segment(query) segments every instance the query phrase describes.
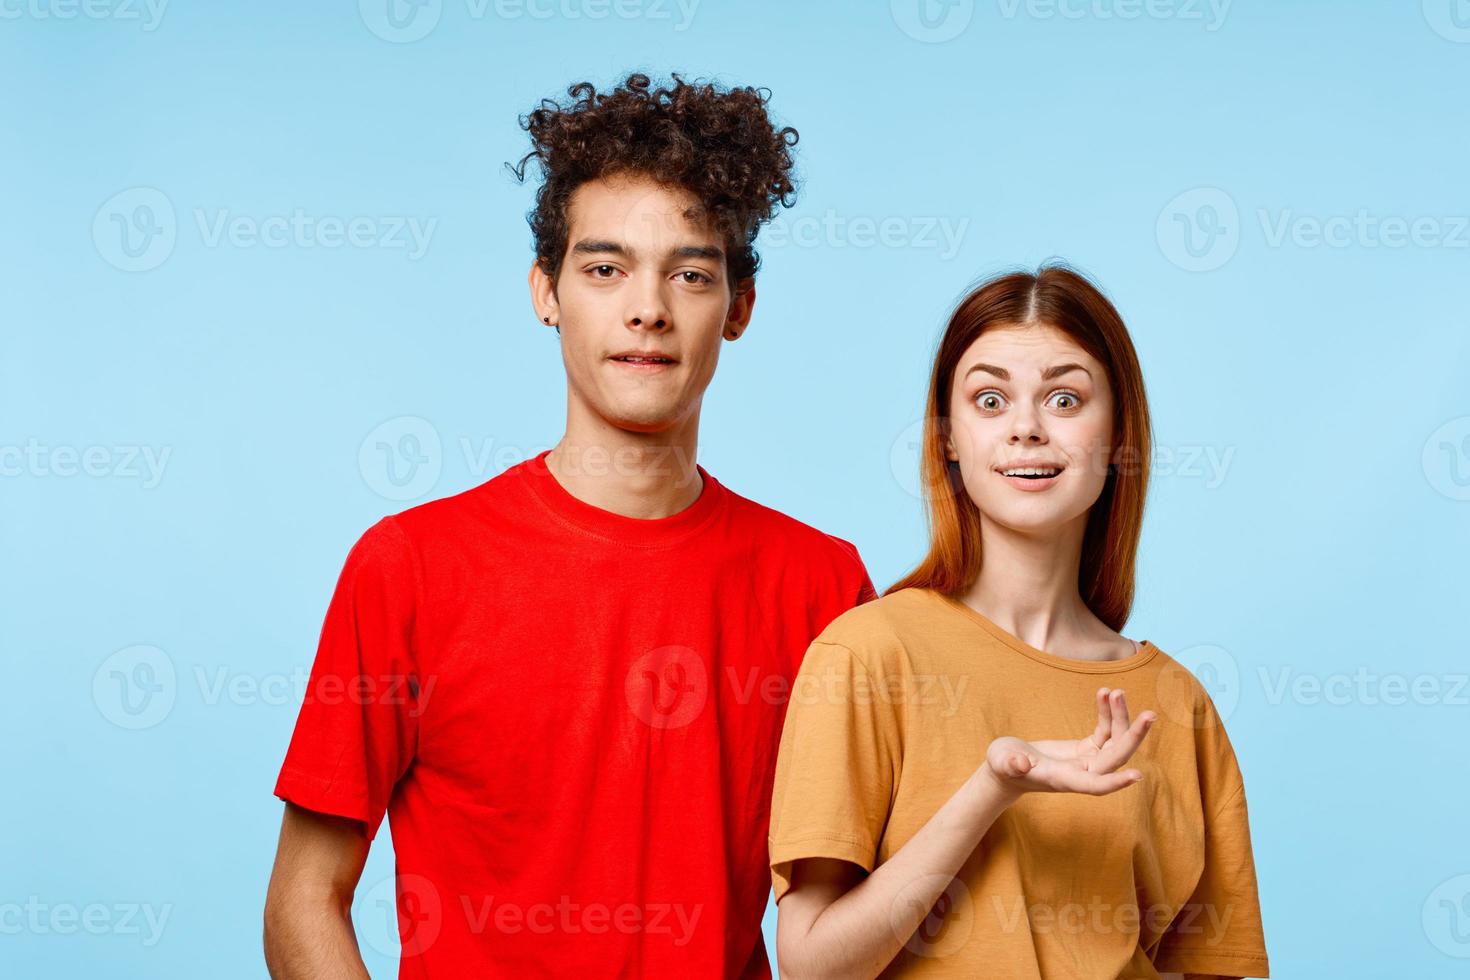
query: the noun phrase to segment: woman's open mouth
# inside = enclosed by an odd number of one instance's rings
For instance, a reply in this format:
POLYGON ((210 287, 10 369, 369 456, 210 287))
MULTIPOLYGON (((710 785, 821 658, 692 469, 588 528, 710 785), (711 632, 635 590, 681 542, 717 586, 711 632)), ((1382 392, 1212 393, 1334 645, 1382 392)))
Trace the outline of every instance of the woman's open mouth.
POLYGON ((1023 491, 1038 491, 1047 489, 1056 483, 1064 467, 1053 465, 1039 465, 1037 466, 1018 466, 998 468, 997 472, 1012 486, 1023 491))

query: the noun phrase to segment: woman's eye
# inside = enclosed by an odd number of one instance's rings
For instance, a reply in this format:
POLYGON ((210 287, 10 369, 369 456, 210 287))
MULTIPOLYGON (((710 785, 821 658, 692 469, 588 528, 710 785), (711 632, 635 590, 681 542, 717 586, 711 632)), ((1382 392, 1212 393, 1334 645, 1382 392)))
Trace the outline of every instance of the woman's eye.
POLYGON ((1005 400, 1003 395, 993 390, 986 390, 976 394, 976 404, 984 411, 998 411, 1004 406, 1005 400))
POLYGON ((1081 402, 1080 397, 1074 393, 1066 391, 1060 391, 1055 393, 1049 398, 1049 402, 1054 407, 1061 410, 1068 411, 1074 410, 1080 406, 1081 402))

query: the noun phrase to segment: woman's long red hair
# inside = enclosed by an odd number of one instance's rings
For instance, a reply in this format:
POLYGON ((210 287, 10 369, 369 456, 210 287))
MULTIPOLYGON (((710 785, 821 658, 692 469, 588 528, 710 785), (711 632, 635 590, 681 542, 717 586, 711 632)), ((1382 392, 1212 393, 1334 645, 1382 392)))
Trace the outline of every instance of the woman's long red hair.
POLYGON ((993 279, 972 290, 957 306, 938 345, 930 381, 922 438, 921 471, 930 537, 929 552, 912 571, 886 590, 885 594, 912 587, 930 588, 954 597, 974 584, 982 563, 980 514, 961 482, 957 464, 949 463, 945 450, 951 385, 961 357, 981 334, 994 327, 1041 323, 1062 331, 1105 367, 1114 402, 1113 456, 1104 488, 1088 515, 1079 570, 1079 591, 1085 603, 1109 628, 1120 630, 1128 619, 1134 594, 1135 568, 1149 474, 1152 431, 1142 373, 1133 343, 1116 308, 1090 280, 1063 265, 1046 265, 1034 273, 1016 272, 993 279))

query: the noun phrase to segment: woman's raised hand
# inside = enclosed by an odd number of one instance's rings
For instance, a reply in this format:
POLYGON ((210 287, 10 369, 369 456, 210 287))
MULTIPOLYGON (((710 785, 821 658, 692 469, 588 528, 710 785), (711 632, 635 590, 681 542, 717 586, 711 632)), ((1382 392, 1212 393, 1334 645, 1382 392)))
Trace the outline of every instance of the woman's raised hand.
POLYGON ((1143 779, 1138 769, 1120 769, 1132 756, 1157 718, 1154 711, 1145 711, 1131 725, 1123 689, 1100 688, 1097 694, 1098 723, 1091 735, 1075 740, 1025 740, 1008 736, 996 738, 988 747, 986 763, 992 775, 1007 792, 1073 792, 1104 796, 1143 779))

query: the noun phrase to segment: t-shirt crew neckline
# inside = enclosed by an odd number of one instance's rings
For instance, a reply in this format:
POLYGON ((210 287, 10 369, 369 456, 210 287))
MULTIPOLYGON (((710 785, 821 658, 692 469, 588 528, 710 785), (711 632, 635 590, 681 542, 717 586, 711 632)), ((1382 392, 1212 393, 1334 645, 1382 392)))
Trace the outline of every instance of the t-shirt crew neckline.
POLYGON ((1159 651, 1149 640, 1139 641, 1138 650, 1130 656, 1116 660, 1094 661, 1060 656, 1033 647, 1007 631, 961 600, 932 589, 923 589, 928 593, 961 615, 966 617, 1000 642, 1033 660, 1045 665, 1075 672, 1099 674, 1123 672, 1142 666, 1153 659, 1159 651))
POLYGON ((597 507, 576 497, 562 485, 550 471, 546 459, 552 450, 548 449, 525 461, 524 465, 533 494, 561 522, 582 533, 631 547, 663 547, 685 540, 704 526, 727 499, 726 490, 700 464, 694 464, 703 482, 700 495, 693 503, 672 515, 650 519, 634 518, 597 507))

